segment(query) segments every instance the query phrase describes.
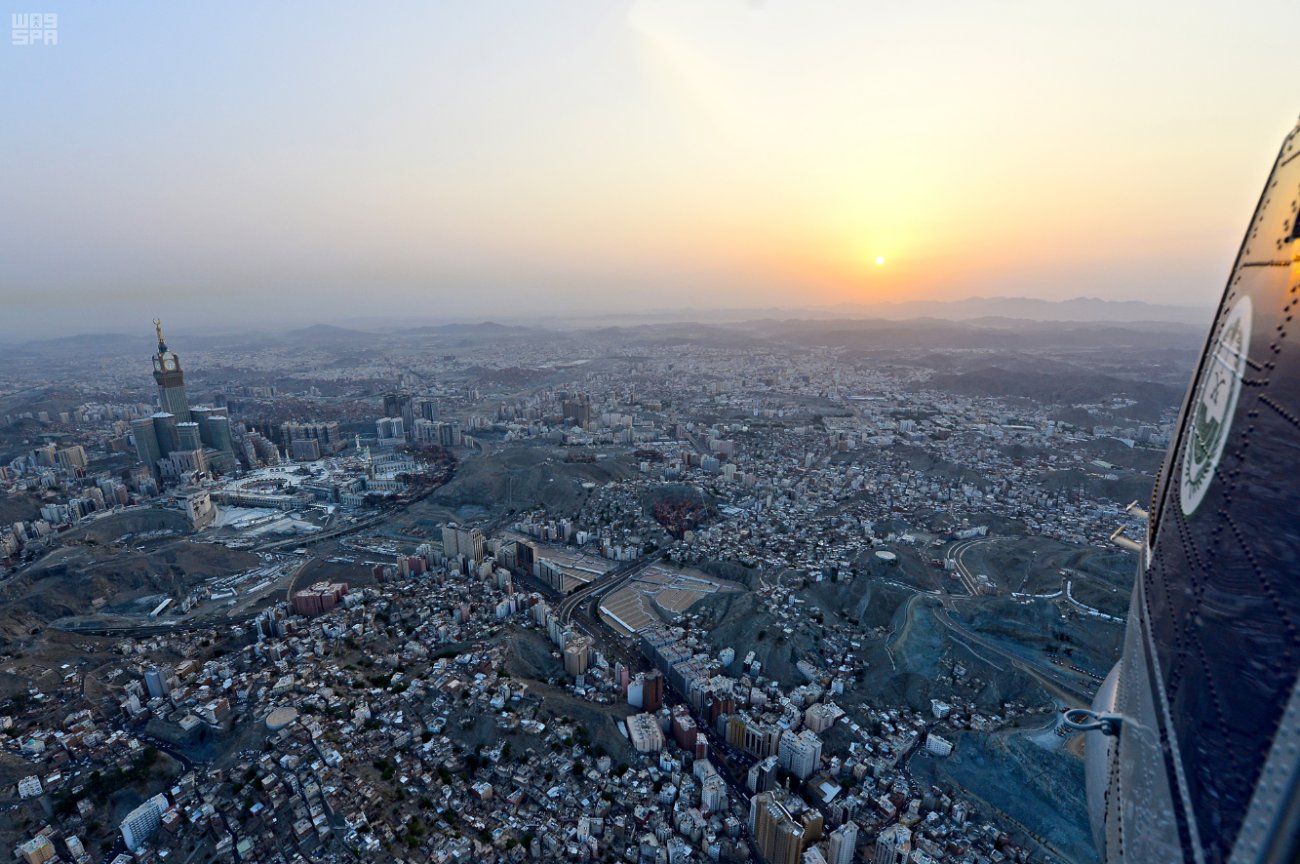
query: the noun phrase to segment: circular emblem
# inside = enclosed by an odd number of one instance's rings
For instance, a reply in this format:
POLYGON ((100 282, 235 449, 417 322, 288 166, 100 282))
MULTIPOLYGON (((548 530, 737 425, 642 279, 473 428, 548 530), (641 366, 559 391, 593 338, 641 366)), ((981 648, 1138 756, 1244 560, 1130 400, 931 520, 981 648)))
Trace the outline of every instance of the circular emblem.
POLYGON ((1249 296, 1242 296, 1229 311, 1208 356, 1193 400, 1190 426, 1184 445, 1180 478, 1180 503, 1184 515, 1191 516, 1201 503, 1213 479, 1227 441, 1247 362, 1252 319, 1252 305, 1249 296))

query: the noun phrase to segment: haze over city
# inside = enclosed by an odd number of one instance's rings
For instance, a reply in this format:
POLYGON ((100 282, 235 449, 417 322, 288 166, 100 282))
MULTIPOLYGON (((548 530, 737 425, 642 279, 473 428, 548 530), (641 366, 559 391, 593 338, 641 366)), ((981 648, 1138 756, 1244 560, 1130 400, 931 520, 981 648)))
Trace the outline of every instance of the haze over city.
POLYGON ((642 0, 100 3, 14 0, 0 65, 0 849, 26 864, 1292 864, 1300 861, 1300 264, 1300 130, 1295 63, 1300 2, 864 3, 859 0, 642 0))
POLYGON ((432 320, 728 308, 787 309, 978 296, 1094 297, 1207 307, 1216 299, 1276 140, 1293 118, 1295 4, 1173 3, 891 5, 776 1, 708 3, 664 2, 533 4, 389 4, 364 11, 350 4, 57 4, 58 44, 0 51, 0 151, 8 168, 0 217, 0 270, 8 340, 109 330, 137 332, 159 313, 177 328, 410 317, 432 320))

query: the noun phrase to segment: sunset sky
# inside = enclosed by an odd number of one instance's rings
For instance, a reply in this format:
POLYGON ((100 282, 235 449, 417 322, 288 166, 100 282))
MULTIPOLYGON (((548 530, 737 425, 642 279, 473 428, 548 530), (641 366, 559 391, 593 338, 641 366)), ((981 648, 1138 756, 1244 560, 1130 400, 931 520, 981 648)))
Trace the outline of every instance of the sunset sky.
POLYGON ((896 3, 821 0, 585 2, 185 3, 42 3, 6 5, 6 11, 58 13, 57 46, 0 46, 0 280, 6 334, 52 335, 135 327, 158 314, 182 327, 250 320, 344 321, 353 316, 491 317, 719 307, 803 307, 843 303, 1001 295, 1063 298, 1080 295, 1206 305, 1217 297, 1281 138, 1300 111, 1294 36, 1300 29, 1300 3, 1286 2, 896 3))

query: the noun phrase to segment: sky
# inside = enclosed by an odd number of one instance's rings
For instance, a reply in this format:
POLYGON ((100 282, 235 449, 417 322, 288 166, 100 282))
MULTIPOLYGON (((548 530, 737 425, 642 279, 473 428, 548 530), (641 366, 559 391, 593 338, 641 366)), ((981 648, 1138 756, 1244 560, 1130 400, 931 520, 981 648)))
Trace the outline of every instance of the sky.
POLYGON ((1300 26, 1300 3, 1285 2, 1044 2, 878 3, 859 0, 608 0, 339 3, 330 2, 80 3, 5 0, 5 13, 57 13, 57 45, 0 44, 0 338, 147 328, 155 315, 180 328, 393 317, 514 319, 647 310, 808 307, 971 296, 1094 297, 1205 305, 1216 301, 1282 137, 1300 112, 1293 39, 1300 26))

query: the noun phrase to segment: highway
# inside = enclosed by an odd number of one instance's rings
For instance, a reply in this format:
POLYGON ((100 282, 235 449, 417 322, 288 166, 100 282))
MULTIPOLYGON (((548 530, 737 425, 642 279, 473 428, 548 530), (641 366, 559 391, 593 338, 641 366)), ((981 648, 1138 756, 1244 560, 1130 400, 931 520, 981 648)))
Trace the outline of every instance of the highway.
POLYGON ((965 640, 1009 662, 1012 666, 1020 669, 1038 680, 1051 691, 1070 698, 1066 699, 1082 706, 1091 704, 1092 694, 1078 689, 1075 682, 1057 677, 1062 667, 1031 661, 991 641, 968 630, 951 619, 948 614, 951 609, 951 598, 943 598, 941 607, 934 609, 936 618, 948 628, 965 640))
POLYGON ((973 575, 965 564, 963 558, 964 554, 976 545, 988 541, 984 538, 960 541, 948 549, 946 557, 954 561, 955 570, 967 593, 973 596, 978 596, 976 581, 973 575))
MULTIPOLYGON (((638 573, 662 557, 663 552, 656 552, 650 555, 627 562, 590 582, 564 599, 557 608, 557 615, 562 624, 570 623, 575 609, 586 600, 593 598, 597 601, 623 587, 638 573)), ((590 615, 595 616, 594 610, 590 615)))
MULTIPOLYGON (((622 636, 600 618, 597 608, 600 600, 625 586, 641 571, 662 557, 661 551, 616 568, 563 600, 557 612, 563 623, 571 622, 590 637, 609 663, 619 662, 633 671, 650 669, 650 663, 636 647, 636 636, 622 636)), ((710 757, 728 787, 733 800, 745 802, 750 798, 745 775, 752 760, 742 754, 737 754, 704 722, 698 726, 708 742, 710 757)), ((665 678, 664 684, 665 704, 670 707, 679 704, 690 707, 683 694, 678 693, 665 678)), ((751 837, 746 833, 746 842, 755 860, 761 860, 751 837)))
POLYGON ((384 521, 390 514, 385 510, 379 513, 361 520, 309 535, 301 535, 288 539, 268 542, 252 548, 251 551, 258 552, 272 551, 277 549, 289 547, 304 547, 324 541, 360 531, 384 521))
MULTIPOLYGON (((147 734, 136 734, 124 725, 119 725, 118 729, 128 735, 132 735, 143 744, 149 745, 171 757, 181 764, 183 769, 182 774, 194 770, 197 764, 183 754, 175 745, 147 734)), ((126 845, 119 830, 116 837, 115 843, 101 859, 102 864, 108 864, 121 854, 127 853, 126 845)))

